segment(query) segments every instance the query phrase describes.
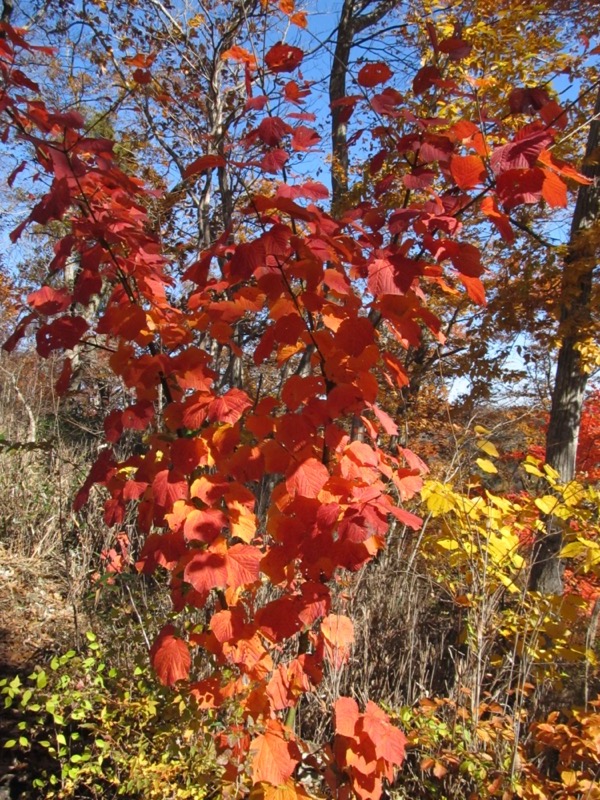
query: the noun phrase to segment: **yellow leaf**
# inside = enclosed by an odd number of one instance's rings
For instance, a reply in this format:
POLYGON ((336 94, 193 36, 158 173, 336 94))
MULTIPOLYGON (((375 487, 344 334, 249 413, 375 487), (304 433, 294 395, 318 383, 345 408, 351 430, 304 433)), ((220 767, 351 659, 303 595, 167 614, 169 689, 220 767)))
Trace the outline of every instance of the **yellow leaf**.
POLYGON ((580 555, 584 555, 587 551, 587 546, 581 541, 578 540, 573 542, 566 544, 562 549, 560 553, 560 558, 575 558, 580 555))
POLYGON ((578 780, 578 776, 576 772, 568 770, 564 770, 560 773, 564 786, 573 788, 577 786, 578 780))
POLYGON ((523 464, 523 467, 527 473, 534 475, 537 477, 544 477, 544 473, 539 469, 538 462, 531 456, 527 456, 523 464))
POLYGON ((441 539, 443 540, 438 540, 437 545, 442 548, 448 550, 453 551, 459 549, 459 544, 455 540, 447 539, 441 539))
POLYGON ((490 460, 486 459, 479 458, 475 460, 477 464, 482 471, 488 473, 497 473, 498 471, 496 467, 490 460))
POLYGON ((494 457, 499 457, 499 453, 495 445, 491 441, 487 440, 478 440, 477 445, 479 449, 489 456, 494 457))
POLYGON ((544 464, 543 467, 545 473, 550 482, 558 481, 559 477, 559 473, 553 468, 549 464, 544 464))
POLYGON ((456 507, 455 495, 449 487, 436 481, 427 481, 424 485, 422 491, 422 498, 426 503, 428 511, 435 517, 447 513, 456 507))
POLYGON ((536 506, 542 513, 547 515, 551 514, 555 512, 559 504, 557 498, 551 495, 547 495, 540 498, 536 498, 534 502, 536 506))

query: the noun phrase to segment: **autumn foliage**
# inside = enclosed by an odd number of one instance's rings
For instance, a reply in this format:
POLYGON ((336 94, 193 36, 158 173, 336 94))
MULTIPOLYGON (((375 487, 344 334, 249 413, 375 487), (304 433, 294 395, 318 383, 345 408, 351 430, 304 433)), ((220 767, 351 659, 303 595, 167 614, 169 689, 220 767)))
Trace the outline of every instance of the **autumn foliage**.
MULTIPOLYGON (((248 131, 241 144, 244 159, 230 164, 228 152, 204 152, 186 166, 184 179, 192 184, 227 168, 243 169, 256 178, 230 224, 176 273, 173 255, 165 250, 156 220, 172 200, 123 168, 111 140, 95 137, 78 111, 57 112, 44 104, 40 87, 19 68, 20 54, 38 52, 23 33, 5 24, 0 45, 2 133, 48 181, 48 189, 10 236, 14 243, 31 227, 61 224, 46 282, 27 297, 27 307, 5 347, 13 351, 24 337, 34 337, 39 356, 63 358, 56 391, 68 393, 76 350, 95 347, 132 398, 104 419, 106 441, 75 501, 81 510, 97 486, 103 491, 105 523, 119 531, 130 513, 146 540, 135 564, 140 573, 168 572, 173 614, 153 642, 149 656, 160 682, 189 693, 203 712, 236 721, 215 742, 227 758, 222 795, 278 797, 305 797, 297 766, 305 762, 321 773, 333 797, 378 798, 404 762, 406 737, 378 705, 341 696, 332 707, 331 740, 317 757, 295 732, 292 715, 304 695, 318 688, 325 672, 343 668, 354 644, 354 627, 337 586, 345 572, 355 573, 384 550, 391 530, 419 531, 423 521, 411 503, 420 491, 428 468, 413 450, 398 445, 398 423, 390 413, 389 397, 399 397, 410 381, 401 355, 427 337, 444 344, 443 299, 463 296, 474 304, 485 305, 483 253, 463 222, 473 211, 507 243, 514 242, 514 209, 566 206, 568 181, 584 185, 586 178, 552 152, 565 127, 565 113, 546 92, 507 91, 511 120, 426 118, 406 111, 387 63, 367 62, 357 72, 355 93, 344 108, 377 115, 377 149, 367 165, 372 188, 369 197, 332 215, 327 209, 328 187, 311 177, 290 178, 286 167, 297 153, 310 153, 321 141, 311 114, 302 110, 311 88, 301 74, 304 51, 280 42, 270 47, 263 58, 237 44, 222 55, 244 74, 248 131), (218 375, 205 341, 215 342, 247 365, 244 386, 218 375), (259 319, 262 326, 251 347, 239 342, 238 329, 259 319), (128 432, 138 432, 144 446, 123 458, 120 443, 128 432), (390 202, 396 179, 406 194, 403 205, 390 202), (259 75, 269 79, 266 96, 254 94, 259 75), (60 278, 73 261, 77 267, 71 285, 60 278), (389 166, 401 158, 405 166, 393 179, 389 166), (88 311, 97 295, 103 298, 97 315, 88 311), (281 380, 261 380, 280 369, 281 380)), ((440 39, 430 30, 433 59, 415 72, 414 97, 441 90, 449 97, 464 98, 469 83, 443 70, 469 56, 471 45, 459 35, 440 39)), ((153 92, 152 61, 129 64, 138 91, 153 92)), ((291 22, 302 27, 307 19, 291 9, 291 22)))

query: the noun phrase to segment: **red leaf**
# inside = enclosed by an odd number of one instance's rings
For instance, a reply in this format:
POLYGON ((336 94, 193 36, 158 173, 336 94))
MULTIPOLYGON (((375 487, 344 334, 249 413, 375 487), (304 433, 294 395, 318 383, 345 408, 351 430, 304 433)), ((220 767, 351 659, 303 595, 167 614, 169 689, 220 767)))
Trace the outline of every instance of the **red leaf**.
POLYGON ((211 617, 210 623, 210 627, 219 643, 223 643, 242 636, 244 629, 244 624, 243 613, 239 607, 218 612, 211 617))
POLYGON ((304 197, 311 200, 327 199, 329 196, 329 191, 325 185, 320 182, 312 180, 308 180, 298 186, 294 187, 297 196, 304 197))
POLYGON ((150 574, 156 571, 157 567, 161 566, 167 570, 171 570, 175 567, 186 550, 186 546, 182 535, 172 533, 164 534, 159 534, 153 533, 148 536, 145 542, 135 567, 145 574, 150 574))
POLYGON ((248 279, 257 268, 264 265, 266 255, 264 242, 259 239, 249 242, 242 242, 238 244, 232 257, 226 265, 228 276, 237 281, 243 281, 248 279))
POLYGON ((451 60, 459 60, 468 57, 472 49, 472 45, 459 37, 446 38, 439 43, 439 51, 448 55, 451 60))
POLYGON ((292 127, 279 117, 275 116, 268 116, 259 125, 256 130, 256 134, 263 143, 270 147, 276 147, 280 143, 284 136, 292 131, 292 127))
POLYGON ((343 321, 336 332, 335 339, 335 343, 346 353, 357 358, 365 349, 365 348, 374 342, 375 332, 373 325, 367 317, 359 317, 357 318, 349 318, 343 321))
POLYGON ((481 253, 477 247, 468 243, 460 243, 456 254, 450 255, 453 266, 461 273, 473 277, 478 277, 483 271, 483 265, 481 261, 481 253))
POLYGON ((184 178, 188 178, 214 168, 226 166, 226 160, 221 156, 213 154, 208 154, 200 157, 190 164, 184 171, 184 178))
POLYGON ((298 748, 295 742, 286 740, 284 727, 276 720, 268 720, 265 733, 258 736, 253 739, 250 746, 250 751, 252 755, 252 775, 254 783, 264 782, 276 786, 284 784, 291 776, 300 759, 298 748))
POLYGON ((403 95, 392 87, 388 87, 380 93, 371 98, 370 102, 373 109, 377 114, 392 116, 396 116, 400 113, 398 108, 403 102, 403 95))
POLYGON ((222 554, 209 551, 195 552, 185 567, 184 574, 184 580, 192 585, 194 589, 200 593, 207 592, 214 588, 221 588, 227 586, 227 577, 226 558, 222 554))
POLYGON ((152 82, 152 76, 150 71, 138 68, 132 73, 133 80, 137 83, 141 85, 146 85, 152 82))
POLYGON ((587 177, 565 162, 557 157, 550 151, 545 150, 538 156, 538 161, 546 166, 551 167, 555 172, 564 177, 569 178, 583 185, 589 185, 594 182, 591 178, 587 177))
POLYGON ((170 510, 175 502, 188 496, 188 482, 169 469, 164 469, 157 472, 152 483, 153 494, 155 503, 163 509, 170 510))
POLYGON ((40 313, 46 315, 53 315, 61 312, 67 309, 72 302, 72 297, 65 289, 57 290, 49 286, 45 286, 27 296, 27 303, 34 308, 40 313))
POLYGON ((16 177, 23 170, 27 164, 27 161, 22 161, 11 173, 7 179, 7 183, 9 187, 12 187, 16 177))
POLYGON ((436 81, 441 78, 441 74, 438 68, 434 66, 425 66, 418 71, 413 81, 413 90, 416 95, 420 95, 435 85, 436 81))
POLYGON ((254 583, 259 579, 260 571, 260 563, 263 554, 258 548, 250 545, 237 543, 228 549, 227 556, 227 582, 229 587, 236 588, 254 583))
POLYGON ((307 12, 303 11, 298 11, 300 12, 296 12, 290 16, 290 22, 300 28, 305 29, 308 23, 307 18, 307 12))
POLYGON ((359 71, 357 78, 357 82, 362 86, 367 88, 371 88, 379 84, 384 83, 392 77, 393 73, 389 66, 385 63, 381 62, 375 62, 363 66, 359 71))
POLYGON ((426 188, 432 184, 436 174, 435 172, 424 167, 417 167, 412 170, 412 172, 403 176, 402 180, 407 189, 417 190, 426 188))
POLYGON ((515 141, 496 149, 492 154, 490 162, 493 171, 497 176, 510 169, 526 168, 534 166, 540 154, 547 146, 553 142, 554 137, 546 130, 539 130, 518 137, 515 141))
POLYGON ((295 104, 300 105, 302 104, 304 98, 310 93, 309 90, 300 88, 296 81, 289 80, 284 87, 284 91, 285 99, 295 104))
POLYGON ((270 173, 277 173, 284 167, 289 158, 289 154, 285 151, 281 149, 272 149, 261 159, 260 166, 263 171, 270 173))
MULTIPOLYGON (((419 530, 422 526, 423 520, 419 517, 401 508, 394 506, 389 508, 390 513, 404 525, 414 530, 419 530)), ((422 480, 419 476, 415 476, 419 489, 422 485, 422 480)))
POLYGON ((379 421, 385 433, 393 436, 398 434, 398 426, 388 414, 375 403, 372 407, 373 412, 379 421))
POLYGON ((391 261, 385 257, 379 257, 372 260, 368 266, 368 290, 376 299, 387 294, 402 294, 401 290, 395 282, 395 268, 391 261))
POLYGON ((152 665, 160 681, 165 685, 170 686, 181 680, 187 680, 191 665, 191 657, 188 645, 181 639, 174 635, 175 629, 173 625, 167 625, 161 631, 150 651, 150 657, 152 665))
POLYGON ((300 48, 281 43, 278 43, 269 50, 265 57, 265 62, 268 68, 275 73, 292 71, 298 67, 303 59, 304 53, 300 48))
POLYGON ((545 175, 542 169, 535 167, 530 169, 510 169, 498 176, 496 183, 496 191, 498 197, 507 211, 519 205, 537 203, 542 196, 543 186, 545 175))
POLYGON ((308 498, 317 498, 320 491, 330 478, 329 473, 325 465, 314 458, 309 458, 294 469, 286 480, 286 488, 291 495, 298 495, 308 498))
POLYGON ((222 510, 208 508, 210 509, 193 509, 186 517, 183 528, 183 532, 185 537, 188 541, 192 540, 201 541, 209 544, 216 539, 227 525, 227 518, 222 510))
POLYGON ((154 405, 148 401, 141 401, 130 406, 122 412, 121 422, 124 428, 141 431, 146 429, 154 417, 154 405))
POLYGON ((568 124, 568 119, 567 112, 555 101, 551 101, 542 107, 539 113, 541 117, 548 127, 555 127, 561 130, 565 130, 568 124))
POLYGON ((233 424, 237 422, 246 410, 252 406, 252 402, 248 396, 244 391, 237 388, 232 388, 221 397, 217 398, 211 402, 208 408, 208 418, 212 421, 221 422, 225 422, 233 424))
POLYGON ((486 174, 485 166, 480 156, 474 155, 462 156, 454 155, 450 162, 450 170, 453 178, 460 189, 467 190, 472 188, 485 182, 486 174))
POLYGON ((545 89, 536 87, 530 87, 528 88, 517 88, 511 91, 508 100, 511 113, 516 114, 522 113, 529 114, 539 110, 550 101, 550 97, 545 89))
POLYGON ((88 329, 88 324, 83 317, 77 316, 64 316, 40 327, 36 334, 37 351, 44 358, 48 357, 52 351, 60 349, 68 350, 73 348, 81 339, 83 335, 88 329))
POLYGON ((291 144, 293 149, 296 151, 303 152, 307 151, 319 144, 321 137, 313 128, 299 124, 293 131, 291 144))
POLYGON ((288 407, 290 411, 295 411, 302 405, 319 394, 323 393, 324 387, 322 379, 316 376, 308 376, 292 375, 286 382, 283 388, 281 396, 282 400, 288 407))
POLYGON ((382 359, 392 374, 398 388, 402 388, 409 385, 409 379, 404 366, 395 355, 387 351, 382 354, 382 359))

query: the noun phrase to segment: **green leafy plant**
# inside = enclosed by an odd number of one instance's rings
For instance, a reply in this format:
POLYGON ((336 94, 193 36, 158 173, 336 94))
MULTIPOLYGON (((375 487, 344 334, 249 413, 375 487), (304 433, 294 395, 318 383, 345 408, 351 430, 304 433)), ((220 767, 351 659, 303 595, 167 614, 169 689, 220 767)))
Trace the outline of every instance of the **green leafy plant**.
POLYGON ((33 781, 33 788, 44 798, 73 798, 84 796, 99 798, 127 796, 152 799, 201 800, 210 793, 211 781, 219 772, 210 733, 195 711, 194 703, 152 680, 140 666, 130 674, 113 667, 94 633, 88 631, 85 652, 71 650, 52 659, 48 669, 38 668, 24 680, 18 677, 0 680, 0 690, 6 710, 11 710, 15 722, 13 731, 3 747, 39 753, 39 770, 33 781))

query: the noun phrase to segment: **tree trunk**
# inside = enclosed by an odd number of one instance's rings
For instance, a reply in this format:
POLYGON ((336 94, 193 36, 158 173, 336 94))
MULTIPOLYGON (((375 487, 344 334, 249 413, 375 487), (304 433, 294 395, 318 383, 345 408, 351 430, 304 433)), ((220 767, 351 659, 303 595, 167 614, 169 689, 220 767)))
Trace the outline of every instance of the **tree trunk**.
POLYGON ((332 163, 331 170, 332 192, 332 208, 334 216, 343 210, 343 204, 348 190, 349 178, 349 163, 347 139, 347 109, 338 102, 346 98, 346 81, 351 50, 354 43, 356 35, 374 26, 399 5, 398 0, 380 0, 371 11, 366 10, 371 3, 366 0, 344 0, 336 32, 336 45, 333 58, 329 88, 329 97, 332 109, 331 116, 332 163))
MULTIPOLYGON (((558 472, 560 483, 567 483, 574 478, 578 438, 583 404, 588 375, 579 346, 592 336, 592 291, 594 272, 598 262, 598 230, 600 199, 600 93, 599 89, 587 143, 583 173, 592 180, 591 184, 580 187, 572 223, 567 257, 565 258, 561 291, 560 323, 559 332, 561 339, 552 398, 550 417, 546 439, 546 462, 558 472)), ((551 516, 546 523, 546 533, 535 545, 529 588, 548 594, 561 594, 563 590, 562 565, 559 556, 562 545, 562 531, 560 521, 551 516)))

